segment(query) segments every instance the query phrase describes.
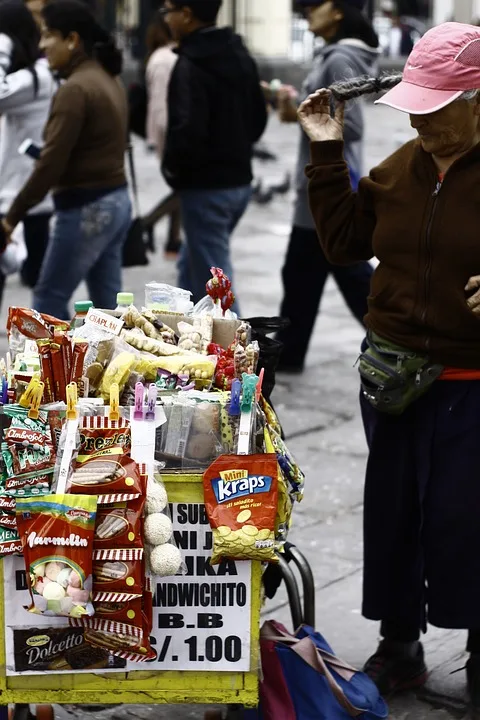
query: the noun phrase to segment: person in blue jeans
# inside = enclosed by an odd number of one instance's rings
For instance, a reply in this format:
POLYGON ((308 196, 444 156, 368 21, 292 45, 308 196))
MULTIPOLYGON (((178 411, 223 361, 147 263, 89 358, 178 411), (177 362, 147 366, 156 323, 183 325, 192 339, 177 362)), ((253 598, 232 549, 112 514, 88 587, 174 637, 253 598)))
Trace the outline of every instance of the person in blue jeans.
POLYGON ((229 28, 217 28, 215 24, 223 0, 166 0, 162 13, 178 45, 178 59, 170 79, 168 105, 169 110, 168 127, 162 167, 165 179, 179 194, 186 241, 182 246, 179 262, 179 285, 192 292, 195 302, 203 298, 212 265, 220 267, 232 278, 232 265, 230 251, 230 237, 246 209, 251 196, 253 146, 264 132, 267 121, 267 111, 256 65, 239 36, 229 28))
POLYGON ((55 209, 54 226, 38 281, 34 291, 34 309, 64 319, 70 318, 69 302, 78 285, 85 280, 95 307, 115 308, 117 292, 121 290, 122 251, 131 221, 131 208, 124 167, 128 119, 126 94, 118 79, 122 66, 122 58, 112 39, 97 23, 87 6, 77 0, 52 0, 42 10, 43 25, 40 46, 53 70, 65 80, 54 97, 44 133, 43 149, 32 173, 16 197, 2 222, 8 236, 30 210, 52 190, 55 209))

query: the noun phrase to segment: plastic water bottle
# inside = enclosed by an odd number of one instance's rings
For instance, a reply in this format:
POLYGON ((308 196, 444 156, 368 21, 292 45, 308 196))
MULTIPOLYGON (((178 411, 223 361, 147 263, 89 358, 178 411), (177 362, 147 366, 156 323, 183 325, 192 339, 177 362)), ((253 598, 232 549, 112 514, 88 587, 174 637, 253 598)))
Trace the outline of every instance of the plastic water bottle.
POLYGON ((90 300, 86 301, 84 300, 75 302, 74 307, 75 313, 73 318, 71 322, 70 329, 73 330, 83 326, 89 309, 93 307, 93 303, 90 300))

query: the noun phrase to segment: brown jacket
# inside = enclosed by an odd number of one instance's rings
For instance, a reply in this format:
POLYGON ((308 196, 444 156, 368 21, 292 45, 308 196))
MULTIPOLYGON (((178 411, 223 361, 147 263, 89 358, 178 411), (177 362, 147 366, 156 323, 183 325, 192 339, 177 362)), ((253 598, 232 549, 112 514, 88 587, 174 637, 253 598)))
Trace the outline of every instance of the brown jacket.
POLYGON ((7 220, 13 227, 22 220, 28 210, 36 205, 53 189, 54 193, 74 189, 98 189, 119 187, 125 184, 124 159, 127 135, 127 105, 126 94, 119 80, 112 77, 95 61, 87 59, 80 62, 73 70, 67 81, 59 89, 54 98, 44 133, 44 145, 40 159, 36 162, 34 171, 13 203, 7 215, 7 220))
POLYGON ((380 262, 373 276, 366 323, 369 328, 392 342, 418 352, 427 353, 434 362, 461 368, 480 368, 480 321, 466 305, 465 285, 471 276, 480 274, 480 144, 459 160, 449 170, 441 187, 433 161, 416 140, 408 143, 371 172, 370 176, 361 180, 358 193, 352 192, 347 167, 343 159, 343 143, 338 140, 311 144, 311 162, 306 171, 309 178, 309 200, 322 246, 328 259, 335 264, 352 264, 376 256, 380 262))

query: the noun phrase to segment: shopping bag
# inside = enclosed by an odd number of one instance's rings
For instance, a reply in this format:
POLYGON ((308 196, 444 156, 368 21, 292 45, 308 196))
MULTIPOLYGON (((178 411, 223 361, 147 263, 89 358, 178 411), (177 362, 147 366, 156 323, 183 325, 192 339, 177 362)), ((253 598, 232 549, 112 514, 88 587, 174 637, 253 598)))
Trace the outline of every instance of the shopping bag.
POLYGON ((260 705, 256 715, 246 715, 249 720, 316 720, 347 720, 352 717, 364 720, 375 720, 388 717, 388 709, 371 679, 336 657, 333 651, 322 635, 309 626, 302 626, 293 637, 280 623, 269 621, 263 625, 261 633, 261 653, 263 677, 260 687, 260 705))
POLYGON ((131 84, 128 90, 129 118, 129 131, 134 134, 144 139, 146 138, 147 109, 148 107, 148 95, 145 83, 141 82, 131 84))
POLYGON ((12 234, 10 242, 0 256, 0 270, 3 275, 8 275, 16 273, 20 271, 28 255, 24 237, 23 223, 17 226, 12 234))

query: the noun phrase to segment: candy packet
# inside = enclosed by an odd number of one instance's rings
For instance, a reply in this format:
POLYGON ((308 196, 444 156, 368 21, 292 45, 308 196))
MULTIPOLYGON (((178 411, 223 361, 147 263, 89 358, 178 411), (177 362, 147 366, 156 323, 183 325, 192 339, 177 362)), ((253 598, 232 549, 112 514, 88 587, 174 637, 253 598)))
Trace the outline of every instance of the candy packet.
POLYGON ((100 602, 108 602, 127 601, 141 596, 143 591, 143 568, 142 563, 143 549, 135 549, 127 550, 112 549, 100 551, 94 551, 93 574, 93 600, 100 602))
POLYGON ((0 447, 0 489, 3 494, 15 497, 48 494, 51 488, 53 471, 55 466, 56 456, 52 438, 52 424, 49 419, 49 413, 40 409, 37 419, 29 417, 29 410, 19 405, 6 405, 2 408, 4 425, 3 440, 0 447))
POLYGON ((92 595, 92 560, 94 531, 97 503, 96 497, 73 495, 52 495, 41 498, 18 499, 16 510, 18 532, 22 543, 28 582, 32 600, 28 611, 39 614, 75 618, 93 614, 92 595))
POLYGON ((240 455, 222 456, 215 460, 203 476, 205 506, 213 534, 214 545, 210 564, 216 564, 224 557, 240 560, 256 560, 264 562, 276 562, 275 528, 277 515, 278 495, 278 468, 276 456, 272 454, 264 455, 240 455))

